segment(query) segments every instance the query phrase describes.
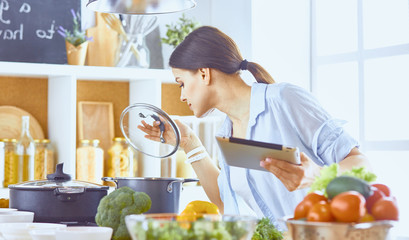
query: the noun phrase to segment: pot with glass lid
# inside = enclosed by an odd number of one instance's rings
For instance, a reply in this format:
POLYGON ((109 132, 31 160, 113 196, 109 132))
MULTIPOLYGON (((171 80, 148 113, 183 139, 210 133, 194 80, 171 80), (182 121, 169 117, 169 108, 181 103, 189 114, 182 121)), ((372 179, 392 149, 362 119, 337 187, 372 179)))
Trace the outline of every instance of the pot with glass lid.
MULTIPOLYGON (((175 122, 161 109, 149 104, 143 103, 136 103, 125 108, 121 115, 120 122, 121 130, 128 144, 138 151, 149 157, 153 157, 152 161, 162 158, 166 158, 172 155, 178 150, 180 141, 180 132, 175 122), (159 123, 158 139, 153 141, 145 137, 146 133, 141 130, 138 126, 143 125, 148 125, 153 126, 155 122, 159 123), (165 140, 170 139, 170 141, 165 140)), ((120 177, 118 176, 114 178, 110 177, 101 178, 105 181, 115 182, 117 188, 127 186, 138 192, 144 192, 150 196, 152 203, 150 210, 146 213, 178 213, 179 209, 179 201, 183 183, 192 182, 196 182, 199 180, 192 178, 186 179, 182 178, 158 177, 120 177)))
POLYGON ((47 180, 29 181, 9 186, 10 192, 10 208, 15 208, 22 211, 29 211, 34 212, 34 222, 43 222, 64 223, 72 225, 92 225, 95 221, 95 217, 100 200, 107 195, 108 188, 110 187, 82 181, 71 180, 71 176, 63 172, 63 163, 57 164, 55 173, 47 175, 47 180))

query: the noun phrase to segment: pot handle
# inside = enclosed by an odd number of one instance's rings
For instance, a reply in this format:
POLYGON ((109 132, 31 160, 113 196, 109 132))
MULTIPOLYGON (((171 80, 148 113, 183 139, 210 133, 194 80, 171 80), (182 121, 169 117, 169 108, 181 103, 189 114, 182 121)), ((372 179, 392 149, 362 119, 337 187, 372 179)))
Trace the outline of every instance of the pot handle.
POLYGON ((117 180, 115 178, 109 177, 102 177, 101 180, 109 182, 114 182, 116 186, 116 189, 118 187, 117 180))
POLYGON ((196 178, 187 178, 183 180, 182 185, 183 183, 192 182, 197 182, 200 180, 196 178))
POLYGON ((77 200, 81 194, 85 193, 85 188, 71 188, 67 187, 69 188, 55 188, 54 193, 54 194, 60 201, 67 202, 73 202, 77 200))
POLYGON ((170 193, 172 193, 173 189, 173 183, 177 183, 181 182, 183 185, 183 183, 190 182, 198 182, 199 180, 200 179, 190 178, 186 178, 188 179, 184 179, 181 181, 180 180, 172 181, 170 182, 167 187, 167 191, 170 193))

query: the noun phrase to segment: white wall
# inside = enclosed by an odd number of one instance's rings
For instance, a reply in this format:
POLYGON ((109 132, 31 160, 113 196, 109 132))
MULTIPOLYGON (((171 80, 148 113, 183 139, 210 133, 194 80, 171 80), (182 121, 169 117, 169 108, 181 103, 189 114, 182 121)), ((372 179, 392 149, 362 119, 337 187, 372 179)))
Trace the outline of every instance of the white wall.
POLYGON ((252 0, 252 42, 253 58, 267 70, 277 82, 290 82, 310 90, 310 29, 309 25, 310 17, 310 1, 300 0, 289 1, 273 0, 252 0))
MULTIPOLYGON (((250 61, 257 62, 267 69, 277 82, 290 82, 310 90, 310 29, 309 25, 310 17, 310 1, 300 0, 293 1, 269 0, 197 0, 197 5, 194 9, 184 12, 186 16, 196 19, 203 25, 209 25, 217 27, 231 37, 236 42, 240 49, 243 57, 250 61)), ((166 32, 165 24, 176 22, 182 13, 159 15, 160 30, 162 37, 166 32)), ((248 82, 253 80, 251 75, 246 72, 242 75, 248 82)))

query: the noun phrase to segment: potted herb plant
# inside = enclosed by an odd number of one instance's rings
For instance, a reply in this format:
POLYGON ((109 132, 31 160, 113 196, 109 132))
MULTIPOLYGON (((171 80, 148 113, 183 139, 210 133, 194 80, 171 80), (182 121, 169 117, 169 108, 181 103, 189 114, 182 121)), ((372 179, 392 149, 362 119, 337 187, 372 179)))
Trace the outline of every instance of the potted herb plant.
POLYGON ((166 65, 167 67, 170 54, 174 49, 178 45, 184 40, 187 35, 200 26, 199 22, 194 20, 187 17, 183 14, 178 20, 176 23, 168 24, 165 25, 167 30, 166 32, 166 36, 162 38, 161 37, 161 42, 169 46, 164 46, 164 54, 165 67, 166 65))
POLYGON ((167 29, 166 36, 165 38, 161 38, 162 43, 164 43, 173 46, 174 48, 181 43, 188 34, 200 26, 200 25, 197 21, 187 18, 183 13, 182 17, 179 18, 179 22, 178 22, 174 24, 167 24, 165 25, 167 29))
POLYGON ((81 30, 81 18, 79 13, 71 9, 71 13, 73 17, 73 27, 72 31, 68 30, 61 26, 57 30, 60 35, 65 39, 67 55, 67 60, 68 64, 73 65, 84 65, 88 46, 88 41, 93 39, 87 37, 85 31, 81 30))

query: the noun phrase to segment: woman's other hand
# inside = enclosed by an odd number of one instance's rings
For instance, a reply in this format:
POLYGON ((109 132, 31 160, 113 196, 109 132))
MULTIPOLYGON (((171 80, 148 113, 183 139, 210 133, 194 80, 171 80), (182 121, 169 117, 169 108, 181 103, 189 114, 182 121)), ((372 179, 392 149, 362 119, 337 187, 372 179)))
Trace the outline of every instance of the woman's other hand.
MULTIPOLYGON (((174 121, 178 127, 180 132, 180 147, 188 152, 192 148, 198 147, 194 145, 200 146, 200 141, 191 128, 185 124, 180 121, 176 119, 174 121)), ((141 120, 142 125, 138 125, 138 129, 139 129, 146 133, 145 138, 155 141, 160 141, 160 127, 159 129, 160 121, 154 121, 152 126, 148 124, 143 120, 141 120)), ((176 145, 176 138, 172 128, 167 121, 163 121, 165 125, 165 130, 163 134, 163 139, 164 137, 166 143, 172 145, 176 145)))
POLYGON ((319 174, 321 167, 314 163, 308 156, 301 152, 300 155, 301 164, 299 165, 294 164, 281 160, 271 158, 267 158, 263 161, 260 162, 260 166, 263 167, 275 175, 285 186, 289 191, 292 191, 310 186, 314 180, 319 174))

